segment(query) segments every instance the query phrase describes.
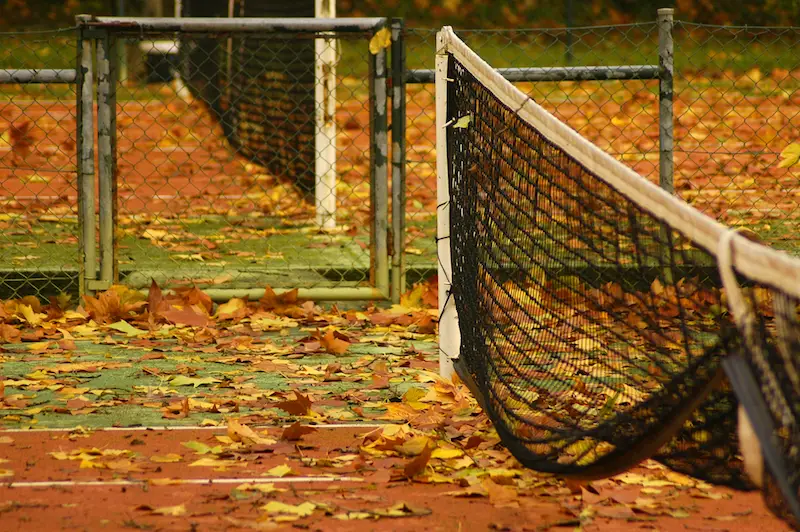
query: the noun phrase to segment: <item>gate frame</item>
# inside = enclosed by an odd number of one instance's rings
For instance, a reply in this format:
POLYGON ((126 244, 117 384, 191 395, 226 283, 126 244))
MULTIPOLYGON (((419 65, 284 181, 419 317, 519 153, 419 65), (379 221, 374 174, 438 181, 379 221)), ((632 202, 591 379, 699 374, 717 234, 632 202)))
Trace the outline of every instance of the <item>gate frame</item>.
MULTIPOLYGON (((386 18, 286 18, 98 17, 80 14, 76 19, 79 27, 79 110, 78 121, 79 157, 79 216, 82 226, 82 255, 81 293, 91 293, 108 288, 119 280, 115 230, 117 222, 116 84, 119 56, 115 51, 115 41, 120 33, 145 38, 148 34, 173 32, 190 33, 323 33, 330 38, 338 33, 370 33, 374 36, 379 30, 390 29, 390 20, 386 18), (97 133, 99 202, 99 268, 94 244, 95 238, 93 139, 93 97, 92 46, 96 45, 98 129, 97 133)), ((387 48, 381 47, 376 54, 369 54, 370 164, 370 204, 372 216, 370 235, 370 287, 322 287, 298 288, 299 298, 317 300, 385 300, 400 296, 397 288, 392 290, 390 276, 390 258, 393 254, 389 222, 389 164, 388 73, 387 48)), ((260 298, 264 288, 242 289, 212 289, 203 290, 215 301, 226 301, 234 297, 260 298)), ((404 122, 404 117, 394 115, 398 111, 392 106, 393 124, 404 122)), ((402 232, 402 219, 393 234, 396 240, 402 232)), ((273 290, 279 294, 294 289, 290 287, 278 287, 273 290)), ((397 226, 398 218, 393 216, 393 224, 397 226)))

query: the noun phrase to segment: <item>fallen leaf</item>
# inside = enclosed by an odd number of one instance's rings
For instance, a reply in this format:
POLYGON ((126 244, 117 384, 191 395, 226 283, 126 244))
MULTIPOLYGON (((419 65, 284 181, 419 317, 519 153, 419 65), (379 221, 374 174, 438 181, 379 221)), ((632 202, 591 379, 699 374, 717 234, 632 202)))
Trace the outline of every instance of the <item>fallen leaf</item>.
POLYGON ((294 473, 290 466, 284 464, 282 465, 276 466, 268 470, 265 474, 268 476, 281 478, 294 473))
POLYGON ((181 516, 186 514, 187 510, 184 504, 180 504, 180 505, 164 507, 155 508, 151 510, 151 514, 170 516, 181 516))
POLYGON ((166 455, 161 456, 157 455, 150 456, 150 461, 157 463, 173 463, 182 461, 182 455, 171 453, 166 455))
POLYGON ((281 435, 281 440, 294 441, 301 440, 304 435, 313 433, 318 431, 314 427, 301 425, 298 421, 285 428, 284 429, 281 435))
POLYGON ((311 411, 312 402, 309 398, 296 391, 294 393, 295 397, 293 400, 277 402, 274 406, 285 411, 290 414, 294 415, 303 416, 308 415, 311 411))
POLYGON ((298 505, 292 505, 276 501, 271 501, 267 504, 259 508, 272 515, 278 514, 291 515, 299 517, 306 517, 312 515, 316 509, 316 505, 314 503, 306 501, 298 505))
POLYGON ((403 471, 404 476, 410 479, 422 473, 426 468, 432 453, 432 446, 425 446, 418 456, 405 464, 403 471))
POLYGON ((121 320, 108 326, 110 328, 118 331, 124 333, 128 337, 133 337, 140 336, 147 333, 147 331, 139 329, 131 325, 127 321, 121 320))

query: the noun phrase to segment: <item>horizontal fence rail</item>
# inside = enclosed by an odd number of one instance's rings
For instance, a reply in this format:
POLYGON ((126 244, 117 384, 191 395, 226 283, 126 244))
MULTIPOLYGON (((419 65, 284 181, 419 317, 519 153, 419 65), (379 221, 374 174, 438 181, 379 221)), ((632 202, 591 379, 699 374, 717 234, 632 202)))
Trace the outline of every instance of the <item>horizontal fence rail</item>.
POLYGON ((147 33, 174 32, 217 32, 262 33, 266 32, 283 33, 313 33, 324 32, 347 33, 359 33, 378 30, 386 25, 387 19, 378 17, 368 18, 334 18, 330 19, 320 18, 224 18, 211 17, 197 18, 166 17, 162 18, 112 17, 93 17, 86 23, 93 28, 103 28, 118 31, 139 31, 147 33))
POLYGON ((77 77, 77 71, 74 69, 0 69, 0 84, 32 84, 61 83, 72 84, 76 83, 77 77))
MULTIPOLYGON (((564 67, 513 67, 496 69, 503 77, 512 82, 548 82, 571 81, 600 81, 623 80, 650 80, 659 79, 659 65, 624 65, 622 66, 586 66, 564 67)), ((411 83, 424 84, 433 83, 435 78, 435 69, 413 69, 406 72, 405 83, 411 83)))

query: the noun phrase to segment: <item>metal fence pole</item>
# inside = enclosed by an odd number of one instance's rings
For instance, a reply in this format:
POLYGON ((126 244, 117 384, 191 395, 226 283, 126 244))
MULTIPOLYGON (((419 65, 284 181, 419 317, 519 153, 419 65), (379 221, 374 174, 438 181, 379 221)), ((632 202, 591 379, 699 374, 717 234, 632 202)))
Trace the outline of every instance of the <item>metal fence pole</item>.
POLYGON ((659 181, 662 188, 670 193, 674 192, 674 160, 673 156, 674 136, 673 109, 673 78, 674 74, 673 23, 674 8, 664 8, 657 11, 657 21, 659 33, 659 69, 660 73, 659 92, 659 181))
POLYGON ((86 34, 86 23, 92 18, 87 15, 80 15, 76 18, 79 28, 78 32, 77 85, 77 171, 79 200, 78 201, 78 215, 80 231, 80 265, 79 288, 80 294, 92 293, 94 289, 91 283, 97 279, 96 250, 94 152, 93 94, 94 90, 92 59, 92 42, 86 34))
POLYGON ((98 171, 99 193, 99 236, 100 274, 98 287, 107 288, 113 283, 115 275, 115 259, 114 255, 115 241, 114 235, 115 201, 114 195, 115 169, 114 137, 115 89, 112 68, 115 56, 111 37, 107 30, 97 40, 97 95, 98 117, 98 171))
POLYGON ((405 30, 403 19, 392 19, 391 77, 392 81, 392 114, 391 118, 392 138, 392 289, 392 301, 396 304, 400 302, 400 296, 406 290, 405 283, 405 252, 406 152, 405 140, 406 130, 405 54, 404 34, 405 30))
POLYGON ((371 238, 371 276, 373 284, 383 295, 389 296, 388 226, 388 125, 387 106, 388 100, 387 77, 387 55, 386 48, 381 48, 376 54, 370 54, 370 95, 369 99, 370 109, 370 188, 372 217, 371 238))

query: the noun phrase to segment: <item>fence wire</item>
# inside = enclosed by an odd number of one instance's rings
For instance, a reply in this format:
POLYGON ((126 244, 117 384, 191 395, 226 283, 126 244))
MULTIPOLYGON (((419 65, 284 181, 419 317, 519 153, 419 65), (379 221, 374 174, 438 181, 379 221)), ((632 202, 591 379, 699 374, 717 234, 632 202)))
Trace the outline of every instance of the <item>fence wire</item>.
MULTIPOLYGON (((638 172, 658 182, 658 81, 627 80, 626 81, 574 81, 518 83, 519 87, 547 109, 593 142, 631 166, 638 172)), ((458 30, 458 35, 493 67, 536 67, 638 65, 658 64, 658 28, 654 23, 574 29, 458 30)), ((433 84, 409 84, 407 94, 407 245, 409 276, 414 275, 414 266, 431 264, 430 253, 434 253, 432 236, 435 232, 436 195, 435 190, 435 120, 433 84)), ((434 69, 436 30, 410 29, 407 38, 407 61, 409 69, 434 69)))
POLYGON ((35 295, 45 300, 64 292, 77 292, 79 265, 77 227, 76 145, 76 100, 75 85, 71 83, 22 83, 46 69, 74 71, 76 63, 76 33, 74 28, 61 30, 20 33, 0 33, 0 299, 35 295))
POLYGON ((360 287, 371 283, 370 119, 370 34, 332 36, 288 34, 249 35, 184 33, 177 37, 127 35, 121 43, 127 54, 127 73, 118 80, 117 113, 120 246, 118 255, 121 277, 131 286, 142 288, 153 279, 169 287, 190 283, 207 288, 252 289, 267 285, 286 287, 360 287), (335 226, 320 231, 315 204, 315 173, 319 173, 321 158, 335 174, 337 183, 322 191, 322 202, 334 197, 335 226), (327 82, 314 76, 319 61, 335 57, 335 81, 320 100, 316 85, 327 82), (315 140, 315 126, 320 118, 334 125, 332 137, 315 140))
MULTIPOLYGON (((676 21, 673 31, 675 68, 674 85, 675 192, 695 207, 729 225, 747 227, 773 246, 799 253, 797 221, 800 216, 800 184, 793 169, 779 167, 779 153, 798 138, 800 63, 797 52, 800 39, 799 28, 716 27, 676 21)), ((659 90, 657 81, 623 80, 516 83, 525 93, 595 144, 655 182, 659 180, 659 90)), ((465 42, 495 68, 511 67, 602 66, 658 64, 658 27, 654 23, 566 29, 500 30, 457 30, 465 42)), ((428 264, 435 217, 434 84, 409 84, 408 89, 408 172, 407 241, 412 269, 414 255, 425 254, 422 263, 428 264)), ((433 69, 436 30, 408 30, 407 53, 409 69, 433 69)))
MULTIPOLYGON (((179 284, 199 282, 204 287, 255 287, 268 283, 316 286, 359 286, 369 279, 369 38, 325 40, 323 48, 292 36, 272 39, 214 34, 176 37, 172 34, 154 38, 130 34, 125 40, 125 62, 117 88, 119 172, 119 269, 131 284, 144 287, 151 279, 179 284), (337 230, 318 233, 311 226, 313 167, 321 157, 311 137, 318 108, 311 65, 335 47, 336 208, 337 230)), ((773 246, 796 251, 800 190, 794 168, 779 168, 780 152, 798 137, 800 62, 797 58, 798 28, 718 27, 675 21, 675 190, 684 200, 727 224, 748 227, 773 246)), ((76 291, 78 267, 75 168, 75 89, 73 84, 0 84, 0 177, 3 201, 0 293, 10 296, 76 291)), ((539 82, 519 84, 524 91, 591 141, 654 181, 658 179, 658 81, 539 82)), ((654 22, 630 25, 561 29, 459 31, 467 43, 496 67, 535 67, 656 64, 658 60, 657 26, 654 22)), ((435 121, 433 84, 408 84, 407 89, 406 265, 410 284, 435 269, 435 121)), ((0 69, 75 68, 75 29, 61 31, 0 35, 0 69)), ((435 30, 407 29, 405 42, 408 69, 434 68, 435 30)))
POLYGON ((675 112, 676 187, 682 197, 702 211, 730 225, 747 227, 774 246, 796 253, 800 251, 800 236, 797 231, 800 217, 800 187, 795 170, 779 167, 779 154, 789 144, 798 140, 800 124, 797 119, 800 108, 800 62, 798 55, 800 28, 721 27, 678 22, 675 28, 676 95, 675 112))

